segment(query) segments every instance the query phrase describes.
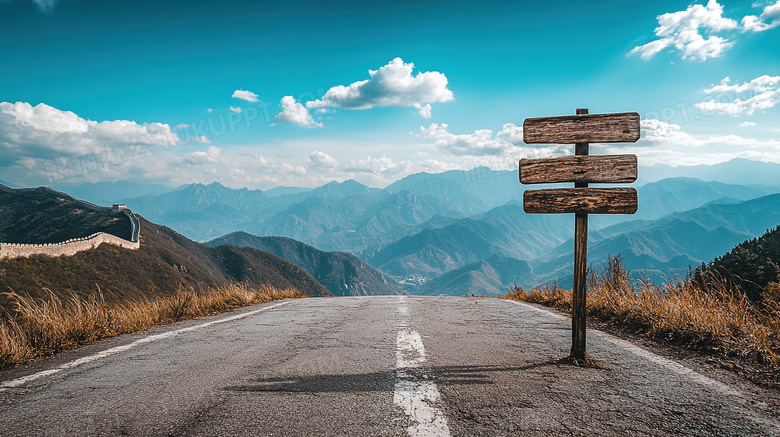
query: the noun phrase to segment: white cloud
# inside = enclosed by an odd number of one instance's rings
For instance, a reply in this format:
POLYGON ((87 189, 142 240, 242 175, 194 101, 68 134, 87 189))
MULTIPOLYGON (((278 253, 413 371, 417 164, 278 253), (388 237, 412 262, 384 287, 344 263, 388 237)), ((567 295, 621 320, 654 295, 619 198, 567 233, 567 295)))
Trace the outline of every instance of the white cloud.
POLYGON ((645 141, 637 144, 650 146, 654 144, 668 142, 666 143, 683 144, 689 147, 698 147, 700 142, 690 135, 682 131, 679 125, 667 123, 656 119, 645 119, 640 121, 641 133, 641 139, 645 141))
POLYGON ((235 113, 240 113, 242 112, 242 108, 240 107, 235 107, 231 106, 230 105, 229 110, 235 113))
POLYGON ((275 120, 282 122, 289 122, 304 127, 322 127, 322 123, 315 122, 306 108, 301 104, 297 102, 293 96, 284 96, 281 100, 280 105, 283 111, 275 116, 275 120))
POLYGON ((734 43, 712 33, 735 29, 739 26, 735 20, 723 17, 723 7, 714 0, 710 0, 706 6, 695 4, 691 5, 684 11, 663 14, 657 17, 659 25, 655 30, 655 35, 660 38, 646 44, 636 47, 630 51, 629 55, 639 54, 642 59, 648 60, 667 47, 673 46, 682 53, 682 59, 686 59, 702 61, 712 58, 720 57, 725 50, 731 47, 734 43), (706 39, 701 33, 707 34, 706 39))
POLYGON ((72 112, 64 111, 42 104, 35 106, 22 102, 16 103, 0 102, 0 173, 3 179, 21 185, 33 186, 47 184, 127 180, 140 180, 174 186, 196 182, 209 183, 216 180, 233 187, 254 187, 285 184, 310 186, 315 176, 309 176, 306 167, 300 163, 279 158, 272 158, 259 154, 256 146, 221 148, 209 145, 208 137, 199 133, 185 143, 168 125, 161 123, 138 124, 132 121, 120 120, 99 122, 84 119, 72 112))
POLYGON ((174 129, 185 129, 189 128, 190 125, 186 123, 182 123, 175 126, 174 129))
POLYGON ((395 161, 383 154, 380 158, 373 158, 370 156, 364 159, 360 159, 351 161, 344 166, 343 171, 354 173, 367 173, 379 175, 395 175, 401 173, 409 174, 412 164, 410 161, 395 161))
POLYGON ((428 104, 422 105, 418 104, 414 106, 420 111, 418 111, 420 116, 427 119, 432 117, 432 109, 430 104, 428 104))
POLYGON ((628 55, 639 53, 641 59, 646 60, 650 59, 659 52, 666 48, 672 44, 672 38, 663 38, 661 39, 655 40, 641 46, 635 47, 628 55))
POLYGON ((219 162, 219 157, 222 151, 223 150, 217 147, 211 146, 208 150, 204 151, 196 151, 185 155, 185 160, 192 164, 211 163, 215 163, 219 162))
MULTIPOLYGON (((481 129, 468 134, 453 134, 448 131, 448 125, 432 123, 428 128, 421 127, 420 132, 417 136, 423 138, 429 138, 434 140, 434 145, 444 152, 453 155, 471 155, 475 156, 490 155, 500 155, 524 149, 532 149, 522 143, 522 127, 511 123, 504 124, 501 131, 494 136, 491 129, 481 129)), ((535 145, 533 148, 540 149, 535 145)))
POLYGON ((58 2, 60 0, 33 0, 33 3, 37 6, 40 11, 47 13, 52 13, 54 7, 58 2))
POLYGON ((780 26, 780 0, 775 3, 765 7, 760 16, 750 15, 743 17, 742 21, 743 31, 761 32, 780 26))
POLYGON ((315 168, 327 169, 331 169, 336 168, 339 164, 338 160, 327 154, 318 150, 316 150, 309 155, 309 165, 315 168))
POLYGON ((427 128, 421 127, 419 136, 423 138, 429 138, 434 140, 434 144, 441 150, 447 153, 457 155, 495 155, 500 154, 510 145, 502 141, 493 138, 493 132, 489 129, 481 129, 469 134, 453 134, 448 131, 448 125, 444 123, 440 124, 433 123, 427 128))
POLYGON ((367 109, 375 107, 399 106, 408 107, 420 107, 424 104, 439 102, 445 102, 454 100, 453 93, 447 88, 448 80, 445 75, 439 72, 419 72, 413 76, 414 63, 406 63, 400 58, 396 58, 377 70, 369 70, 370 79, 356 82, 346 86, 341 85, 330 88, 321 100, 308 101, 306 105, 309 109, 326 107, 352 109, 367 109))
POLYGON ((246 90, 235 90, 231 97, 247 101, 248 102, 259 102, 258 95, 250 91, 246 90))
POLYGON ((338 159, 318 150, 310 153, 306 178, 308 186, 319 185, 335 180, 353 179, 369 186, 384 187, 409 174, 424 172, 434 173, 465 168, 462 164, 441 161, 434 159, 404 160, 396 160, 380 152, 379 157, 371 155, 355 159, 338 159))
POLYGON ((703 100, 695 106, 704 112, 737 116, 742 114, 751 115, 757 110, 769 109, 780 103, 780 76, 772 76, 764 75, 750 81, 739 84, 731 84, 729 77, 724 78, 721 83, 704 90, 705 94, 712 98, 703 100))
POLYGON ((85 119, 70 111, 63 111, 42 103, 34 106, 24 102, 0 102, 0 172, 8 178, 14 178, 23 184, 32 183, 37 185, 65 180, 81 181, 90 180, 116 180, 151 177, 157 179, 168 172, 168 162, 156 158, 167 153, 178 154, 183 141, 166 123, 139 124, 129 120, 97 121, 85 119))
POLYGON ((502 130, 497 134, 497 138, 504 140, 515 146, 524 144, 523 139, 523 130, 522 126, 518 126, 513 123, 507 123, 502 126, 502 130))
POLYGON ((592 145, 595 154, 621 154, 632 153, 638 155, 640 166, 647 166, 656 164, 681 165, 715 164, 738 158, 780 163, 780 140, 764 140, 733 135, 694 135, 684 132, 680 126, 653 119, 646 119, 641 121, 642 138, 635 144, 618 144, 592 145))
POLYGON ((746 121, 739 125, 739 127, 754 127, 758 125, 754 122, 746 121))
POLYGON ((98 122, 84 119, 72 112, 60 110, 42 103, 35 106, 25 102, 0 102, 0 151, 6 156, 50 157, 65 154, 81 154, 110 145, 174 146, 182 141, 171 129, 169 125, 161 123, 149 123, 140 125, 132 121, 120 120, 98 122))

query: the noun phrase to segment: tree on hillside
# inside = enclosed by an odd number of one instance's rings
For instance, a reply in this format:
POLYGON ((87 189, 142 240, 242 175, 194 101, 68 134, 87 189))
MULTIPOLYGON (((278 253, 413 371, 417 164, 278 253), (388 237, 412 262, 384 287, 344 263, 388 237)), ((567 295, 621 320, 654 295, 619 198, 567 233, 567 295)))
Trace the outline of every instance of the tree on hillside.
POLYGON ((705 278, 714 273, 742 289, 751 300, 758 303, 762 302, 767 290, 780 281, 780 232, 780 225, 761 236, 741 243, 727 253, 714 259, 712 262, 697 269, 694 274, 694 279, 701 283, 706 282, 705 278))

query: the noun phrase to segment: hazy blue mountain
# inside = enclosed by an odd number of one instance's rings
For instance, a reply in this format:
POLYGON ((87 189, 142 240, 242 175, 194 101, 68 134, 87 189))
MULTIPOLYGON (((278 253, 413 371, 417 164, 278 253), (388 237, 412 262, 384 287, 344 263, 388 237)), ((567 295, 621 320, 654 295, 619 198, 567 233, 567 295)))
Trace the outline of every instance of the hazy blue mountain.
POLYGON ((505 294, 513 284, 525 281, 531 274, 531 269, 528 262, 511 258, 501 254, 496 254, 486 259, 469 264, 448 272, 436 278, 426 282, 420 287, 407 290, 413 294, 432 295, 463 295, 470 294, 499 296, 505 294))
POLYGON ((692 178, 669 178, 657 182, 649 183, 638 188, 638 195, 639 203, 637 212, 633 215, 592 215, 589 222, 593 228, 598 229, 622 222, 637 220, 653 220, 677 212, 694 209, 713 201, 724 199, 732 199, 736 201, 743 201, 775 193, 780 192, 780 186, 747 186, 704 181, 692 178))
MULTIPOLYGON (((759 236, 780 223, 780 193, 741 202, 713 202, 693 210, 675 213, 654 221, 630 222, 618 225, 621 231, 615 231, 608 228, 602 231, 606 238, 589 242, 588 261, 593 264, 603 263, 608 255, 615 256, 619 254, 624 258, 626 267, 638 273, 644 270, 655 282, 662 282, 701 264, 723 254, 742 241, 759 236)), ((553 259, 532 263, 533 270, 540 280, 549 280, 558 277, 564 286, 570 282, 573 254, 573 243, 569 240, 556 250, 553 259)))
POLYGON ((387 192, 366 192, 346 197, 332 197, 331 193, 326 192, 324 197, 310 196, 297 203, 292 204, 270 217, 257 223, 250 229, 259 235, 274 236, 284 236, 322 247, 327 250, 336 250, 341 249, 318 244, 320 237, 327 234, 342 234, 353 228, 356 222, 379 198, 388 196, 387 192))
POLYGON ((192 238, 203 241, 238 230, 265 236, 286 236, 331 251, 335 250, 359 253, 367 250, 375 252, 377 247, 388 244, 406 235, 418 231, 421 224, 437 216, 459 216, 458 212, 440 199, 407 191, 394 192, 373 188, 349 180, 341 183, 333 182, 311 190, 288 190, 290 194, 270 196, 261 190, 232 189, 217 183, 208 185, 194 184, 157 196, 147 196, 125 200, 129 207, 192 238))
POLYGON ((332 293, 339 296, 385 295, 390 294, 402 294, 403 292, 399 284, 372 266, 353 255, 341 252, 325 252, 295 240, 283 237, 260 237, 243 232, 236 232, 205 243, 208 246, 215 247, 227 244, 239 247, 250 247, 271 253, 296 265, 307 272, 332 293))
POLYGON ((453 215, 446 204, 437 199, 404 191, 394 194, 382 190, 358 194, 340 199, 326 199, 312 196, 300 203, 296 203, 281 211, 268 220, 258 223, 249 229, 260 235, 276 235, 287 236, 330 251, 348 251, 354 253, 372 253, 376 251, 376 247, 385 245, 416 231, 421 224, 438 215, 453 215))
POLYGON ((159 195, 149 195, 125 199, 129 207, 133 207, 151 217, 163 217, 169 214, 174 214, 184 212, 198 212, 206 209, 213 205, 222 205, 230 207, 235 211, 245 211, 253 205, 263 201, 266 197, 261 190, 250 190, 246 188, 238 189, 233 189, 216 182, 207 185, 201 184, 193 184, 184 186, 176 190, 159 195))
POLYGON ((119 203, 122 199, 152 195, 160 195, 173 190, 172 188, 159 184, 149 184, 126 181, 119 181, 115 182, 97 182, 95 183, 87 182, 76 185, 59 184, 55 188, 60 191, 66 192, 75 197, 84 200, 100 205, 109 206, 115 203, 119 203))
MULTIPOLYGON (((401 278, 417 275, 430 279, 498 254, 533 263, 535 275, 543 279, 567 276, 571 247, 562 244, 573 237, 573 217, 569 215, 529 215, 522 211, 521 200, 523 189, 540 187, 519 185, 516 172, 481 169, 470 171, 454 171, 437 174, 418 173, 402 179, 384 189, 370 188, 355 181, 333 182, 314 189, 283 188, 273 192, 228 188, 218 184, 194 184, 157 196, 147 196, 126 201, 131 208, 192 238, 205 241, 237 230, 263 236, 285 236, 327 251, 342 251, 359 255, 386 273, 401 278)), ((684 245, 673 250, 657 250, 653 246, 676 247, 665 242, 659 244, 650 238, 637 240, 633 233, 653 228, 658 220, 714 202, 721 203, 738 202, 776 192, 779 187, 735 185, 689 178, 672 178, 639 186, 639 212, 632 216, 591 216, 591 248, 624 234, 625 238, 605 245, 603 254, 626 247, 636 251, 632 267, 667 273, 681 266, 708 260, 702 257, 711 253, 707 244, 700 244, 701 251, 684 245)), ((745 237, 737 232, 724 236, 707 227, 702 231, 680 227, 691 235, 728 240, 745 237)))
POLYGON ((266 198, 261 190, 233 189, 215 182, 209 185, 197 184, 186 185, 176 190, 159 195, 151 195, 123 200, 127 206, 154 221, 170 227, 190 238, 201 241, 231 232, 237 229, 242 229, 241 225, 257 216, 255 210, 262 205, 266 198))
POLYGON ((538 258, 559 245, 573 232, 573 221, 562 215, 533 215, 524 213, 521 204, 514 202, 471 217, 457 220, 441 228, 428 228, 416 234, 405 237, 396 242, 385 247, 367 260, 382 270, 396 276, 420 275, 431 278, 473 262, 485 259, 495 254, 501 254, 524 260, 529 260, 538 258))
POLYGON ((715 181, 728 184, 751 185, 780 185, 780 164, 755 161, 744 159, 734 159, 727 162, 713 165, 679 166, 658 165, 647 167, 640 167, 638 183, 652 182, 667 178, 687 177, 700 179, 706 181, 715 181))
POLYGON ((129 207, 156 221, 176 229, 189 237, 201 241, 214 238, 238 230, 242 230, 262 235, 282 235, 302 240, 308 243, 314 243, 318 235, 335 227, 341 222, 343 217, 352 217, 380 199, 390 195, 384 190, 368 187, 351 180, 340 183, 333 182, 315 189, 287 189, 288 194, 281 195, 277 192, 270 196, 261 190, 237 189, 226 187, 216 182, 208 185, 192 184, 164 194, 138 197, 124 200, 129 207))
MULTIPOLYGON (((464 219, 439 219, 440 223, 386 247, 374 256, 367 259, 388 273, 398 276, 419 275, 426 277, 445 276, 452 269, 458 270, 468 263, 478 262, 490 255, 497 253, 532 262, 535 271, 518 274, 517 283, 526 286, 558 277, 565 283, 571 276, 573 215, 526 215, 520 206, 511 204, 464 219), (545 218, 554 220, 539 231, 520 225, 545 218), (533 240, 539 236, 546 236, 548 240, 533 240)), ((640 204, 646 208, 636 215, 649 219, 627 221, 601 229, 591 226, 590 241, 591 262, 599 263, 606 259, 607 254, 623 254, 629 267, 635 269, 646 269, 652 278, 658 280, 709 260, 748 235, 747 230, 732 227, 720 228, 726 222, 739 219, 732 217, 718 221, 711 217, 700 227, 694 219, 684 219, 680 222, 661 221, 671 212, 698 207, 712 199, 718 199, 709 206, 715 212, 729 204, 743 203, 735 197, 749 198, 774 191, 774 187, 748 187, 710 182, 687 178, 679 178, 651 184, 639 188, 640 204), (646 234, 660 224, 666 226, 662 232, 646 234), (631 232, 640 232, 641 238, 631 232)), ((771 227, 772 218, 759 222, 771 227)), ((593 215, 590 224, 604 217, 593 215)), ((443 284, 436 278, 427 284, 443 284)), ((749 211, 734 207, 733 212, 749 211)), ((510 274, 499 269, 493 268, 502 274, 510 274)), ((752 231, 764 231, 759 226, 752 231)), ((425 290, 435 293, 426 285, 425 290)))
POLYGON ((306 192, 312 190, 309 188, 291 187, 281 186, 279 187, 275 187, 266 191, 265 192, 266 196, 271 197, 278 197, 285 196, 293 194, 298 194, 306 192))
POLYGON ((437 174, 421 173, 410 175, 390 185, 386 189, 392 192, 405 190, 439 199, 449 204, 450 208, 463 214, 471 214, 483 212, 514 200, 521 199, 523 188, 518 180, 517 171, 494 171, 484 167, 480 167, 467 171, 454 170, 437 174))
POLYGON ((304 197, 307 198, 314 197, 327 200, 336 199, 342 199, 357 195, 376 195, 384 192, 384 190, 377 188, 371 188, 351 179, 340 183, 333 181, 317 188, 299 194, 295 197, 300 198, 304 197))

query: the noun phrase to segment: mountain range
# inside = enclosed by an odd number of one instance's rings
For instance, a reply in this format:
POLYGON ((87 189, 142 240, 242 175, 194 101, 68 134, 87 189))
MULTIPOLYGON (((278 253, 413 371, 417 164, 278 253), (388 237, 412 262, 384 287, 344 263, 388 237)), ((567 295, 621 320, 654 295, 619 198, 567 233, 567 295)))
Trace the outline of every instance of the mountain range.
MULTIPOLYGON (((453 171, 437 174, 420 173, 406 177, 383 189, 367 187, 355 181, 333 182, 314 189, 281 187, 266 191, 228 188, 216 183, 208 185, 192 184, 164 193, 125 199, 130 208, 202 242, 240 231, 262 237, 282 235, 324 252, 346 252, 359 257, 400 282, 410 293, 461 294, 468 281, 492 292, 515 281, 526 286, 557 279, 565 283, 570 275, 573 217, 566 215, 532 215, 523 213, 521 201, 525 186, 518 183, 516 171, 493 171, 481 167, 467 171, 453 171)), ((640 167, 639 208, 635 215, 590 216, 589 261, 599 264, 609 255, 621 254, 630 268, 644 271, 654 280, 663 280, 720 255, 735 244, 777 225, 775 212, 778 208, 770 194, 780 192, 780 165, 739 160, 712 166, 682 167, 640 167), (744 216, 752 211, 762 211, 764 219, 744 216), (758 185, 726 183, 722 180, 762 183, 758 185), (721 181, 704 180, 680 175, 696 175, 721 181), (756 204, 739 205, 755 198, 756 204)))
MULTIPOLYGON (((624 265, 629 269, 659 283, 673 278, 682 273, 687 273, 689 267, 697 267, 728 251, 741 242, 759 236, 780 223, 780 193, 744 201, 725 199, 715 201, 689 211, 678 212, 654 221, 640 220, 624 223, 602 230, 589 242, 588 259, 595 264, 603 263, 609 256, 622 255, 624 265)), ((558 278, 565 287, 570 283, 573 257, 573 243, 569 241, 553 251, 550 259, 531 265, 538 282, 558 278)))

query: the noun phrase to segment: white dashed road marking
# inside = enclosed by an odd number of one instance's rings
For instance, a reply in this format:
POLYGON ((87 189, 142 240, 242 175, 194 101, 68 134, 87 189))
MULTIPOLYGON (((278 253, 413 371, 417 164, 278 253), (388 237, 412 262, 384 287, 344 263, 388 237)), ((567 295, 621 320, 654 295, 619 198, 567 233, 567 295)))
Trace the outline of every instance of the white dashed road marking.
POLYGON ((412 424, 407 430, 411 437, 436 437, 451 436, 445 416, 438 406, 440 399, 440 394, 436 385, 431 379, 423 366, 427 358, 420 334, 408 327, 408 309, 405 296, 402 300, 398 312, 403 318, 397 337, 396 378, 394 393, 394 403, 403 410, 407 417, 411 420, 412 424))

